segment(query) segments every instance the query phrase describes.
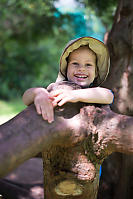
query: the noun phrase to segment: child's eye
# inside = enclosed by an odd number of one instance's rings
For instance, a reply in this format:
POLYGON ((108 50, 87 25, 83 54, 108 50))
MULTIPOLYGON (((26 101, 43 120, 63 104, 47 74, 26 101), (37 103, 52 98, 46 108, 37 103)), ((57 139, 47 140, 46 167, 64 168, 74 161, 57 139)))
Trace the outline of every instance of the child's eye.
POLYGON ((85 65, 88 67, 92 66, 92 65, 88 63, 88 64, 85 65))
POLYGON ((76 62, 73 62, 72 64, 78 66, 76 65, 80 65, 76 62))

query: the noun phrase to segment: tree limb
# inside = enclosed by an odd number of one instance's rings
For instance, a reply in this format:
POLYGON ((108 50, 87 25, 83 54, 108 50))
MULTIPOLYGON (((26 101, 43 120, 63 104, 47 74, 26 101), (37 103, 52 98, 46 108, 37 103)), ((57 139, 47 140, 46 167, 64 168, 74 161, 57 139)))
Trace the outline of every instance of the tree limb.
MULTIPOLYGON (((47 121, 43 120, 41 116, 37 115, 34 105, 32 105, 27 108, 11 120, 0 126, 0 178, 6 175, 15 168, 22 163, 42 151, 51 145, 59 145, 63 147, 67 147, 76 145, 78 143, 82 143, 84 142, 87 147, 88 145, 88 158, 92 152, 97 159, 98 157, 97 161, 100 164, 107 155, 115 151, 126 153, 133 153, 133 118, 128 116, 122 115, 117 114, 113 112, 108 108, 106 106, 96 107, 92 105, 88 106, 84 103, 68 103, 62 107, 57 107, 55 110, 55 121, 49 125, 47 121)), ((71 86, 66 85, 71 88, 71 86)))

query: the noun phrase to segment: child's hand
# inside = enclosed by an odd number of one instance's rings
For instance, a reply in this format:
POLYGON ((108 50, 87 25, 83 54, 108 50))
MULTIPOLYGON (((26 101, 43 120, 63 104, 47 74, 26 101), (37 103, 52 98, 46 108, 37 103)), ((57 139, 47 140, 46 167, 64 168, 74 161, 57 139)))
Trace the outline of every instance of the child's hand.
POLYGON ((35 106, 38 114, 41 114, 44 120, 48 120, 49 124, 50 123, 54 121, 54 114, 53 107, 54 109, 52 102, 52 98, 50 96, 49 92, 45 89, 41 88, 43 89, 39 90, 35 96, 34 101, 35 106))
POLYGON ((61 106, 68 102, 77 102, 79 101, 79 97, 77 96, 79 96, 77 90, 71 90, 59 89, 61 90, 56 90, 51 92, 51 97, 55 99, 52 101, 52 103, 54 107, 58 105, 59 106, 61 106))

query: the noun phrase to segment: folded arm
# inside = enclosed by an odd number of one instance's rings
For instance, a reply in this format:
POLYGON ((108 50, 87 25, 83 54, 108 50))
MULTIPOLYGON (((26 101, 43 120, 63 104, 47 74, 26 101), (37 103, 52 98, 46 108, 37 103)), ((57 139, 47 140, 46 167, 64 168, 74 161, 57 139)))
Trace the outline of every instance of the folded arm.
POLYGON ((79 102, 77 101, 88 103, 108 104, 111 104, 113 101, 114 96, 112 92, 108 89, 100 87, 96 87, 94 88, 90 88, 74 90, 68 90, 62 89, 54 91, 51 94, 54 99, 53 103, 55 107, 57 105, 61 106, 66 103, 69 102, 79 102))

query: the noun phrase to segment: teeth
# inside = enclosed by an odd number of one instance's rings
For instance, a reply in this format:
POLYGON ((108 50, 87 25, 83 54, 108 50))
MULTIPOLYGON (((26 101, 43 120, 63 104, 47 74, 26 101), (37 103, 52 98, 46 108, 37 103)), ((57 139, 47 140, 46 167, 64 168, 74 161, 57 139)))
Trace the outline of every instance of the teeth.
POLYGON ((88 76, 79 75, 75 75, 76 77, 81 78, 86 78, 88 76))

